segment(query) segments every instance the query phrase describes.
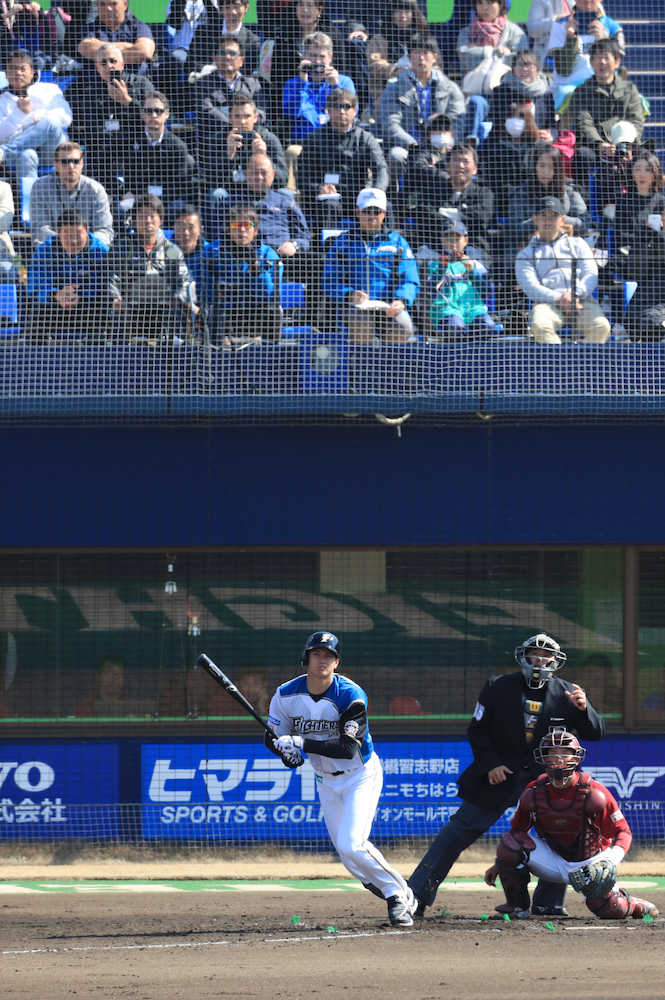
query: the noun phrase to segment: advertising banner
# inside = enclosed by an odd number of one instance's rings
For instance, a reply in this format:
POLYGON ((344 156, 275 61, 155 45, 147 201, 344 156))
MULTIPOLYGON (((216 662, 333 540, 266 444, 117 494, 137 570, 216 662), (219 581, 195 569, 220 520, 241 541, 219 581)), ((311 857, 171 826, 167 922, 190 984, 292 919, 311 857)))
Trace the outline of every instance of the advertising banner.
MULTIPOLYGON (((328 838, 316 795, 316 777, 308 762, 294 771, 284 767, 280 759, 255 743, 143 745, 142 758, 143 835, 146 839, 183 838, 302 841, 328 838)), ((378 743, 376 748, 384 767, 384 785, 373 829, 374 837, 410 837, 434 834, 458 806, 456 779, 472 758, 467 742, 443 742, 378 743)))
MULTIPOLYGON (((308 762, 296 770, 287 770, 278 758, 254 743, 211 744, 149 744, 142 747, 142 831, 145 839, 283 840, 287 842, 327 839, 318 801, 315 776, 308 762)), ((377 742, 376 749, 384 768, 384 785, 371 835, 377 839, 432 837, 459 807, 456 780, 473 758, 467 741, 448 741, 377 742)), ((623 737, 590 744, 585 770, 608 787, 620 804, 637 840, 644 842, 662 840, 665 809, 665 771, 660 740, 623 737)), ((508 828, 514 809, 509 809, 489 833, 497 836, 508 828)))
POLYGON ((0 745, 0 840, 65 839, 117 839, 118 784, 118 748, 116 744, 76 743, 70 744, 6 744, 0 745))

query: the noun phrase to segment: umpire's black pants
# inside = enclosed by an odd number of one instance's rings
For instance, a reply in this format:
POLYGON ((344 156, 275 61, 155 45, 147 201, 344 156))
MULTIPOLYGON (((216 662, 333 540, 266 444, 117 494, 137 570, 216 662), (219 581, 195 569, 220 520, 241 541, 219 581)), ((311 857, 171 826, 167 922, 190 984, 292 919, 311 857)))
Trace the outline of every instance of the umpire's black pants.
MULTIPOLYGON (((407 881, 417 899, 429 907, 433 904, 439 886, 462 851, 471 845, 497 821, 511 803, 505 803, 491 808, 464 801, 459 809, 437 835, 419 864, 407 881)), ((546 906, 562 906, 566 888, 565 884, 548 883, 540 880, 533 901, 546 906)))

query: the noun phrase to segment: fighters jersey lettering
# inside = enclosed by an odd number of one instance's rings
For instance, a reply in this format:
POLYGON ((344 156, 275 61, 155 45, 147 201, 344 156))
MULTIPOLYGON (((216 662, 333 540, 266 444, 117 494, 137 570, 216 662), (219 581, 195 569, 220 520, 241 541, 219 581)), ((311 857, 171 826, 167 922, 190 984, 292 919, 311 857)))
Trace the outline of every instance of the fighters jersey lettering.
POLYGON ((322 695, 314 697, 308 692, 306 675, 302 675, 280 686, 271 700, 269 715, 269 723, 277 735, 295 734, 304 736, 307 742, 306 749, 314 772, 324 774, 361 769, 373 754, 373 745, 366 714, 367 696, 361 687, 342 675, 335 674, 328 690, 322 695), (357 747, 357 751, 350 756, 331 756, 327 753, 316 754, 315 742, 345 741, 350 748, 357 747))

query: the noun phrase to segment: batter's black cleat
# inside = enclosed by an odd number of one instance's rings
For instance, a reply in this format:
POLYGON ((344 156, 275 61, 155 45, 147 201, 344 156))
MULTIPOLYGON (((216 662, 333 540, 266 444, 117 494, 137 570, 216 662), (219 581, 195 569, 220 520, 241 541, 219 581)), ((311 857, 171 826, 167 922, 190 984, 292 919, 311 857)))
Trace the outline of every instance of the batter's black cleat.
POLYGON ((565 906, 542 906, 533 904, 531 907, 531 911, 532 915, 541 916, 569 917, 569 914, 565 906))
POLYGON ((411 893, 409 899, 399 895, 390 896, 387 900, 388 915, 391 925, 395 927, 409 927, 413 925, 412 911, 414 900, 411 893))

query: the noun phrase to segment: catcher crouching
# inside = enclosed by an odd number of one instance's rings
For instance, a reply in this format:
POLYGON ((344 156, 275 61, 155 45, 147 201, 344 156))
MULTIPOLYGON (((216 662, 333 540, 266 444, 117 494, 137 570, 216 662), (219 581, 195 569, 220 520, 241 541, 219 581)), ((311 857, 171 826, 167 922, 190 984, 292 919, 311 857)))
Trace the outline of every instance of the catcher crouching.
POLYGON ((523 917, 529 916, 530 904, 528 888, 530 873, 553 882, 568 883, 585 897, 586 907, 600 919, 641 918, 646 915, 656 916, 659 912, 653 903, 633 896, 624 890, 615 888, 616 869, 630 847, 632 836, 629 826, 614 798, 607 788, 578 769, 587 753, 575 736, 560 726, 550 729, 534 752, 534 757, 545 769, 545 773, 527 785, 521 796, 509 831, 500 839, 494 864, 484 873, 487 884, 494 885, 498 876, 505 894, 506 903, 496 907, 497 912, 523 917))

